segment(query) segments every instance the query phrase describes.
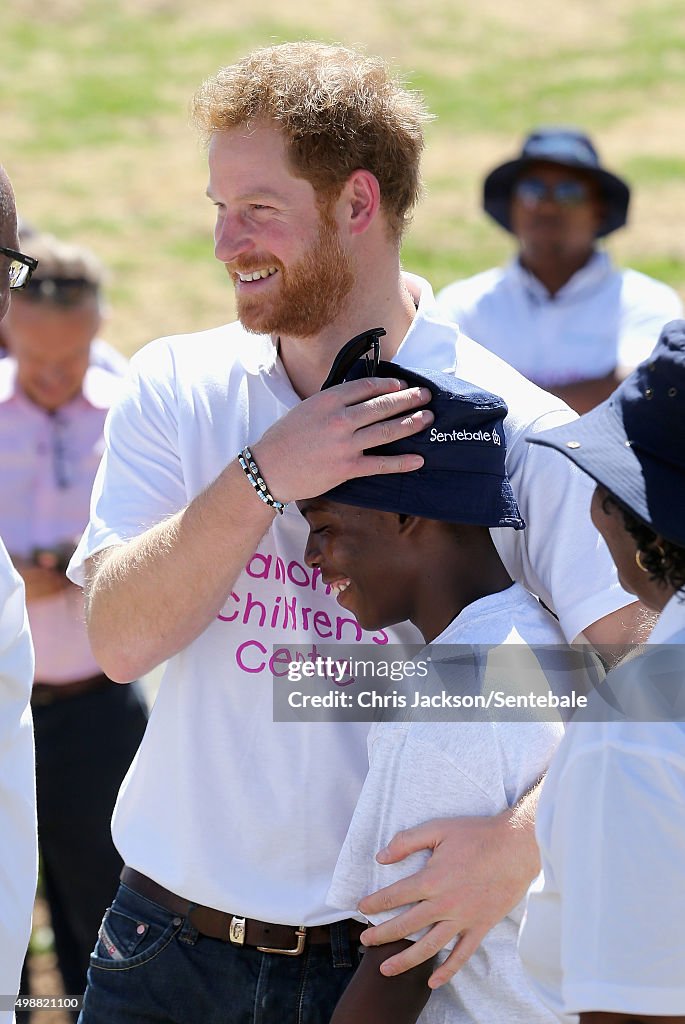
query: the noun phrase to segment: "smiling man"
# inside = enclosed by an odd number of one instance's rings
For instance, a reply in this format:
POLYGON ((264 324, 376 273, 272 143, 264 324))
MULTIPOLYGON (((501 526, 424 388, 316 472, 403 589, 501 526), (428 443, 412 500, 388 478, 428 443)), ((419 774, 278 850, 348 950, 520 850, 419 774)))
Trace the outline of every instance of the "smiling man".
MULTIPOLYGON (((327 1021, 356 964, 361 918, 354 907, 334 912, 325 897, 366 769, 364 725, 273 723, 272 683, 294 645, 341 641, 381 644, 417 635, 411 627, 370 635, 339 606, 317 572, 303 563, 307 525, 292 504, 361 475, 407 473, 423 465, 409 445, 400 456, 373 452, 375 447, 431 427, 428 390, 392 378, 368 377, 319 391, 338 352, 350 337, 382 324, 384 358, 451 371, 506 397, 509 474, 528 528, 526 541, 495 530, 495 544, 508 571, 557 612, 568 640, 585 630, 593 642, 611 642, 630 634, 634 614, 591 523, 578 532, 579 510, 589 504, 589 487, 562 466, 520 440, 523 433, 567 420, 571 413, 439 317, 428 283, 400 272, 400 240, 419 194, 425 111, 420 98, 400 85, 380 60, 339 47, 304 41, 258 50, 205 82, 195 99, 195 118, 209 145, 209 196, 216 208, 215 251, 235 289, 241 321, 200 334, 156 340, 135 357, 129 391, 110 417, 106 452, 93 496, 91 520, 69 572, 86 585, 89 633, 96 655, 110 677, 126 682, 167 659, 167 667, 143 743, 120 794, 112 825, 115 841, 127 865, 117 899, 105 916, 91 963, 82 1024, 109 1024, 119 1012, 130 1022, 178 1020, 215 1024, 258 1017, 266 1024, 327 1021)), ((442 983, 468 958, 488 930, 518 902, 539 865, 532 831, 511 812, 490 818, 433 821, 396 840, 387 856, 399 860, 415 847, 435 850, 425 869, 378 899, 387 906, 419 901, 409 922, 403 913, 366 935, 364 942, 385 942, 427 925, 427 937, 384 964, 384 972, 406 969, 460 932, 461 938, 432 981, 442 983)))
POLYGON ((651 352, 663 323, 681 315, 682 305, 675 291, 635 270, 615 268, 608 254, 598 248, 598 241, 626 224, 630 195, 626 182, 602 166, 592 141, 576 128, 538 128, 526 138, 519 156, 494 168, 484 180, 483 209, 518 241, 518 254, 505 268, 495 268, 446 287, 437 298, 442 309, 462 330, 509 362, 531 380, 565 399, 576 411, 583 412, 607 398, 623 377, 651 352))

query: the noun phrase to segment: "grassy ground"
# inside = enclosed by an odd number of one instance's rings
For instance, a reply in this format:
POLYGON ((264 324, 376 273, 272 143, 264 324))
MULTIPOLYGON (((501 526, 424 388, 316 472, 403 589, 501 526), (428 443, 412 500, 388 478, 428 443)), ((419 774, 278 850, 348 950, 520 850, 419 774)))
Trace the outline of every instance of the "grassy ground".
POLYGON ((412 85, 424 91, 437 118, 429 130, 425 169, 427 194, 404 248, 404 265, 429 277, 437 287, 503 259, 509 251, 508 238, 479 212, 479 190, 484 170, 513 154, 526 130, 538 123, 577 123, 594 133, 607 164, 630 179, 636 193, 629 227, 609 243, 617 259, 666 280, 685 293, 685 130, 685 6, 678 0, 577 0, 558 6, 546 0, 391 0, 370 0, 353 8, 333 0, 308 5, 262 0, 258 6, 207 0, 197 6, 181 0, 26 0, 3 6, 0 40, 0 156, 14 181, 24 216, 37 224, 91 245, 111 268, 110 295, 113 312, 106 335, 125 352, 132 352, 153 335, 207 327, 233 317, 231 292, 221 267, 212 260, 212 209, 203 195, 206 182, 204 155, 188 123, 187 102, 201 79, 253 46, 305 36, 360 45, 389 58, 412 85))

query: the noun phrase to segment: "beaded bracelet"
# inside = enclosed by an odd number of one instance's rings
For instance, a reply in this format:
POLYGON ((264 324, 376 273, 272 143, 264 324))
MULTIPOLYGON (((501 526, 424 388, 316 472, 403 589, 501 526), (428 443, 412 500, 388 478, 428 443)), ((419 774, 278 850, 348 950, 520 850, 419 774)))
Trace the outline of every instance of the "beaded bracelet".
POLYGON ((237 456, 238 461, 245 474, 261 501, 276 510, 279 514, 283 514, 285 507, 285 503, 278 501, 271 495, 248 446, 246 446, 237 456))

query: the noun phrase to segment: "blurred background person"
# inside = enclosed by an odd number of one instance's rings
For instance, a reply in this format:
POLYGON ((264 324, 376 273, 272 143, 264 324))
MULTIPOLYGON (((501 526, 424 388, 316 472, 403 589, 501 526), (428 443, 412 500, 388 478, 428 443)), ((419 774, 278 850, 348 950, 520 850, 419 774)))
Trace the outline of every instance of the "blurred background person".
POLYGON ((32 235, 26 242, 41 261, 28 286, 14 297, 4 324, 10 355, 0 362, 0 533, 25 584, 28 613, 37 653, 32 701, 35 733, 41 875, 51 915, 57 957, 67 995, 84 992, 88 962, 103 911, 116 890, 121 863, 110 838, 110 819, 118 788, 140 743, 147 719, 137 688, 117 686, 103 675, 91 651, 85 630, 82 592, 65 578, 65 568, 89 514, 90 491, 103 447, 103 426, 108 409, 118 394, 122 377, 91 360, 91 345, 100 327, 102 267, 90 251, 46 235, 32 235))
MULTIPOLYGON (((41 277, 33 279, 27 287, 32 291, 43 292, 53 290, 55 294, 55 302, 60 303, 68 293, 66 288, 60 289, 59 295, 55 289, 55 282, 59 280, 59 273, 66 272, 65 280, 73 288, 78 280, 77 273, 84 273, 86 281, 97 283, 99 326, 106 317, 107 310, 102 290, 105 278, 103 266, 90 251, 82 247, 71 249, 67 243, 58 243, 54 236, 39 232, 34 226, 21 218, 17 218, 20 243, 27 253, 31 253, 34 246, 43 253, 45 263, 41 271, 41 277)), ((104 368, 120 376, 125 376, 128 371, 128 361, 117 349, 102 338, 94 337, 90 347, 90 363, 104 368)), ((9 346, 5 325, 0 324, 0 358, 9 354, 9 346)))
MULTIPOLYGON (((0 1024, 10 1024, 14 1019, 12 1000, 18 989, 21 965, 29 940, 37 874, 36 811, 32 724, 29 700, 33 675, 33 653, 24 600, 24 587, 0 539, 0 1024)), ((35 261, 18 252, 15 203, 12 187, 6 174, 0 165, 0 322, 8 309, 11 290, 22 287, 30 277, 35 261)))
POLYGON ((589 136, 574 128, 545 127, 534 130, 525 140, 519 156, 494 168, 484 180, 484 211, 517 239, 518 251, 510 263, 447 286, 437 297, 443 312, 468 335, 503 358, 531 380, 564 400, 581 414, 606 399, 625 376, 649 354, 664 323, 682 315, 682 302, 670 287, 632 269, 616 269, 608 253, 598 248, 598 241, 626 224, 631 190, 623 179, 605 169, 589 136))

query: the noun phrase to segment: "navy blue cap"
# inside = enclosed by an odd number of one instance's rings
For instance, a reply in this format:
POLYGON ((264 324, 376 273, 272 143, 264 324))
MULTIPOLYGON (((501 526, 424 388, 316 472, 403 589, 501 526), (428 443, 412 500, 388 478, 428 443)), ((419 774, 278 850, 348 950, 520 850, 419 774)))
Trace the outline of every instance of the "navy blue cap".
POLYGON ((685 320, 679 319, 666 324, 652 353, 616 390, 609 399, 577 420, 527 438, 529 442, 552 447, 568 457, 582 470, 608 490, 656 532, 672 543, 685 546, 685 320))
MULTIPOLYGON (((524 524, 505 470, 505 438, 503 421, 509 409, 501 398, 447 373, 424 369, 419 372, 382 360, 374 376, 401 378, 410 386, 427 387, 433 396, 427 406, 436 418, 431 426, 410 437, 372 448, 370 454, 421 454, 425 464, 418 470, 401 474, 382 474, 349 480, 325 494, 328 499, 350 505, 456 523, 522 529, 524 524)), ((360 360, 346 376, 351 379, 367 375, 366 365, 360 360)))
POLYGON ((602 167, 597 150, 588 136, 576 128, 560 127, 542 127, 533 131, 525 140, 519 157, 493 169, 484 180, 484 209, 498 223, 508 231, 512 232, 510 213, 513 186, 531 163, 540 161, 585 171, 597 182, 605 210, 605 215, 597 231, 597 237, 603 237, 626 224, 631 189, 622 179, 602 167))

